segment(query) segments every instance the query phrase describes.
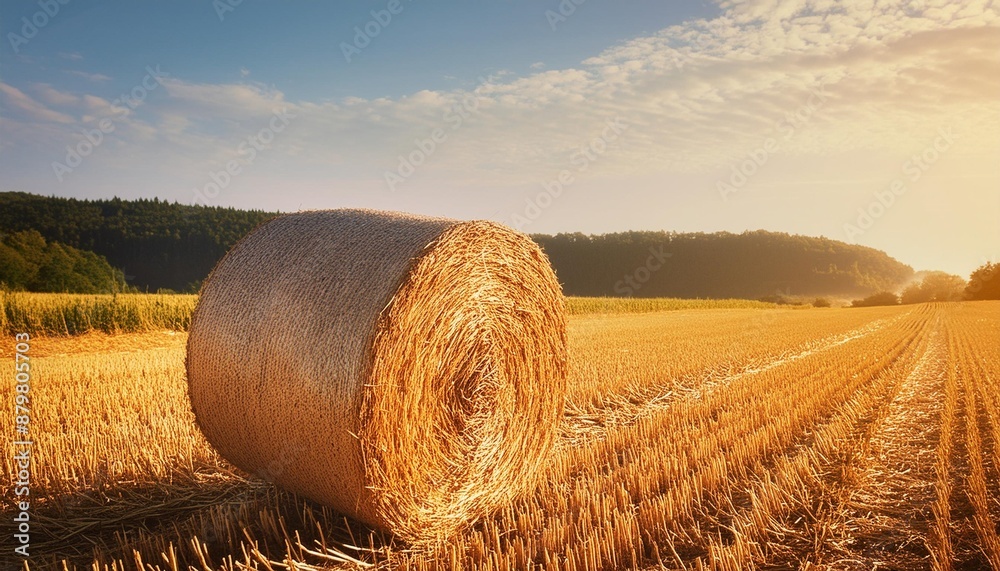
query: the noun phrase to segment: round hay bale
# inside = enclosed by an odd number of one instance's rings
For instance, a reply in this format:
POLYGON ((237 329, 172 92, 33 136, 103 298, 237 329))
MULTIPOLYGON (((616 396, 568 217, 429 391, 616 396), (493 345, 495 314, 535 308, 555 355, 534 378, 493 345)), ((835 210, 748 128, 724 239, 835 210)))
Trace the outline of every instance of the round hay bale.
POLYGON ((469 222, 363 210, 332 210, 283 215, 263 224, 231 249, 205 281, 190 329, 186 361, 190 399, 200 429, 221 455, 238 467, 412 542, 449 534, 532 487, 553 444, 566 390, 566 316, 560 287, 544 253, 526 236, 493 222, 469 222))

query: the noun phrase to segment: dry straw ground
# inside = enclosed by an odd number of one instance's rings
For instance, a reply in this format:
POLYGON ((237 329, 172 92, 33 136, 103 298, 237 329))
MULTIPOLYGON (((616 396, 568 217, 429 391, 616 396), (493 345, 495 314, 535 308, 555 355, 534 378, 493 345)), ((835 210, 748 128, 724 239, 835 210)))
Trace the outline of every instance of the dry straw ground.
MULTIPOLYGON (((844 309, 690 310, 633 314, 576 315, 569 320, 569 406, 561 422, 559 439, 541 483, 505 508, 431 550, 412 548, 232 467, 216 455, 196 430, 186 399, 183 362, 185 335, 161 333, 38 339, 31 346, 34 367, 32 425, 37 443, 33 489, 33 568, 45 569, 65 558, 67 567, 193 569, 294 569, 384 567, 411 569, 681 569, 1000 569, 1000 458, 1000 302, 972 302, 886 308, 844 309)), ((0 385, 4 418, 12 417, 12 380, 0 385)), ((13 340, 2 346, 4 369, 11 371, 13 340)), ((3 520, 12 517, 9 490, 5 496, 3 520)), ((11 474, 11 454, 5 451, 4 473, 11 474)))

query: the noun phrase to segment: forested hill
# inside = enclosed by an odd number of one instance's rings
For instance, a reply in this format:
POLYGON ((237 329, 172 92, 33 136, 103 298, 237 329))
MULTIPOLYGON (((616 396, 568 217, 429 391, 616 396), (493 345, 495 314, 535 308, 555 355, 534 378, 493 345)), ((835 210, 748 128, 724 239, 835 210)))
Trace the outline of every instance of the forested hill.
POLYGON ((166 202, 155 199, 130 201, 117 199, 92 201, 40 196, 31 194, 6 192, 0 194, 0 232, 8 233, 32 229, 37 230, 45 239, 103 255, 114 266, 122 270, 128 285, 144 290, 154 291, 161 288, 183 291, 193 291, 232 245, 260 223, 276 215, 271 213, 214 207, 192 206, 166 202))
MULTIPOLYGON (((740 234, 710 233, 633 232, 592 236, 579 234, 533 235, 549 256, 567 295, 706 297, 743 297, 855 294, 898 288, 912 276, 913 270, 880 251, 827 239, 759 231, 740 234)), ((198 285, 233 243, 276 213, 184 205, 154 200, 127 201, 118 199, 91 201, 0 192, 0 234, 36 230, 47 240, 100 254, 124 273, 129 285, 144 290, 169 289, 188 292, 198 285)))
POLYGON ((881 290, 896 290, 913 276, 913 270, 879 250, 828 239, 763 231, 734 234, 726 232, 710 233, 633 232, 588 236, 576 233, 533 237, 547 252, 567 295, 590 296, 613 296, 632 295, 646 297, 771 298, 776 299, 812 295, 856 295, 881 290))

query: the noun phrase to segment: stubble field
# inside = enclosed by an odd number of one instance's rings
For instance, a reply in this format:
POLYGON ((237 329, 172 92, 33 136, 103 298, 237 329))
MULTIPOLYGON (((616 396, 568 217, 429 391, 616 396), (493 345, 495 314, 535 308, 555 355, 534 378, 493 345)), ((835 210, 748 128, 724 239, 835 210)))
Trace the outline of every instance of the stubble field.
MULTIPOLYGON (((571 384, 559 442, 541 486, 445 544, 419 548, 403 545, 228 465, 212 451, 195 427, 185 392, 184 333, 163 331, 32 338, 30 345, 31 569, 295 569, 381 567, 412 569, 983 569, 1000 566, 1000 301, 857 309, 718 308, 630 313, 578 313, 570 319, 571 384)), ((0 388, 2 418, 15 419, 15 341, 11 335, 0 353, 0 370, 9 371, 0 388)), ((17 512, 13 485, 4 486, 3 518, 7 529, 17 512)), ((14 438, 4 436, 4 475, 17 474, 14 438)), ((21 565, 9 543, 0 561, 21 565)), ((3 434, 15 435, 12 419, 3 434)))

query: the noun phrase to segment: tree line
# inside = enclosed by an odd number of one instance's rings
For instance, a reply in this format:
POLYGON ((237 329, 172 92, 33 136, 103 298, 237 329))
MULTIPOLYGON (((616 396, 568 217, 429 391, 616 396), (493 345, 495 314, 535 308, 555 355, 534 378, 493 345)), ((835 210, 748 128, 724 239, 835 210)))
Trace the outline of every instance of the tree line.
MULTIPOLYGON (((895 291, 914 278, 913 269, 878 250, 828 239, 762 231, 738 233, 627 232, 598 235, 575 233, 531 236, 547 254, 567 295, 587 296, 780 299, 825 295, 867 295, 880 291, 895 291)), ((48 280, 47 284, 24 278, 8 278, 7 286, 24 289, 83 288, 105 291, 124 287, 132 290, 194 292, 216 263, 241 237, 279 212, 185 205, 156 199, 122 200, 81 200, 8 192, 0 194, 0 231, 11 240, 25 242, 24 232, 33 232, 30 248, 18 254, 22 259, 45 260, 59 258, 40 254, 38 237, 45 241, 44 249, 95 253, 96 257, 78 267, 90 277, 90 285, 48 280), (107 268, 97 262, 102 258, 121 274, 109 277, 107 268)), ((15 259, 6 245, 5 259, 15 259)), ((915 291, 908 299, 926 295, 915 291)))
POLYGON ((81 250, 56 242, 47 242, 40 233, 34 230, 11 233, 0 232, 0 288, 44 292, 87 293, 113 293, 125 290, 124 276, 121 271, 111 266, 105 258, 92 252, 81 250))
POLYGON ((853 300, 852 307, 861 307, 933 302, 969 300, 1000 300, 1000 264, 987 262, 971 272, 969 280, 943 272, 925 272, 922 278, 905 287, 900 294, 889 291, 880 291, 861 299, 853 300))
POLYGON ((581 234, 537 235, 533 237, 547 253, 567 295, 600 296, 747 298, 774 301, 805 296, 862 294, 898 287, 913 275, 913 269, 878 250, 828 239, 764 231, 737 233, 628 232, 589 236, 581 234))
POLYGON ((173 290, 179 292, 195 292, 216 263, 236 241, 276 213, 253 210, 185 205, 152 199, 126 200, 82 200, 41 196, 17 192, 0 193, 0 231, 10 233, 35 230, 48 241, 95 253, 106 258, 110 265, 121 270, 128 286, 139 291, 173 290))

